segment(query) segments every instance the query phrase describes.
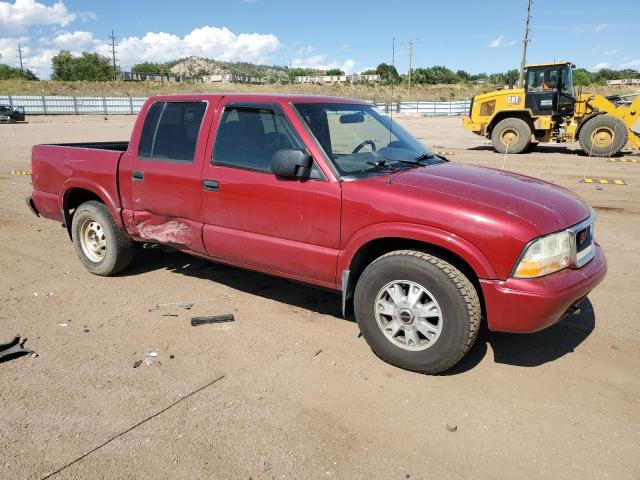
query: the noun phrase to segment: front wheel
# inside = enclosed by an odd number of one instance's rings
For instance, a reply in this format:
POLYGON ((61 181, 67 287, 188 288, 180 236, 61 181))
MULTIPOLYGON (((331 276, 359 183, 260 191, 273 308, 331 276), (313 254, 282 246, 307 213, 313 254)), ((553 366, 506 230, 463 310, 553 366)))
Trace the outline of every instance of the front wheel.
POLYGON ((587 155, 592 156, 605 157, 617 154, 624 148, 628 140, 628 133, 626 125, 620 120, 614 117, 607 115, 598 115, 585 123, 581 129, 579 135, 579 141, 581 148, 587 155))
POLYGON ((465 275, 449 263, 435 256, 416 251, 404 250, 389 253, 377 259, 366 268, 356 285, 354 305, 357 322, 364 337, 375 354, 388 363, 409 370, 431 374, 439 373, 453 367, 473 345, 478 332, 481 313, 478 295, 474 287, 465 275))
POLYGON ((80 205, 74 212, 71 229, 73 241, 77 254, 87 270, 97 275, 104 276, 114 275, 124 270, 130 265, 133 258, 133 243, 123 230, 115 225, 109 211, 105 205, 96 201, 89 201, 80 205))

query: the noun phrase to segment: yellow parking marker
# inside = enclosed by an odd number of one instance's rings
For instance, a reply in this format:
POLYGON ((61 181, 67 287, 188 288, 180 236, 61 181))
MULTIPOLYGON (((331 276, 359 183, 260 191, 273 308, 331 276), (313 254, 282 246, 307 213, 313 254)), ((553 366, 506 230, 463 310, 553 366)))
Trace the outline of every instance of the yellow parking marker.
POLYGON ((31 171, 19 170, 11 170, 9 173, 12 175, 31 175, 31 171))
POLYGON ((437 155, 455 155, 455 152, 451 151, 434 151, 433 153, 437 155))
POLYGON ((586 177, 582 179, 581 178, 580 183, 594 184, 595 183, 603 185, 628 185, 625 181, 620 179, 598 178, 590 177, 586 177))
POLYGON ((640 163, 640 159, 623 157, 624 158, 609 158, 608 161, 614 163, 640 163))

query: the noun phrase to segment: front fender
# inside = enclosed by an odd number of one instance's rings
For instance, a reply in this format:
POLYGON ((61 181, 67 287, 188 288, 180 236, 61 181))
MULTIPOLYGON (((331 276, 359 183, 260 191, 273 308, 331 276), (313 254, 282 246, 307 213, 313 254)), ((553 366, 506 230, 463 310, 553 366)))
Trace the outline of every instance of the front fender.
POLYGON ((348 270, 356 253, 365 245, 371 241, 386 238, 404 239, 417 241, 436 246, 452 252, 467 262, 479 278, 490 279, 496 278, 496 272, 484 255, 472 244, 463 238, 449 232, 422 225, 390 222, 366 226, 358 231, 347 241, 338 258, 338 271, 337 280, 341 281, 341 271, 348 270))

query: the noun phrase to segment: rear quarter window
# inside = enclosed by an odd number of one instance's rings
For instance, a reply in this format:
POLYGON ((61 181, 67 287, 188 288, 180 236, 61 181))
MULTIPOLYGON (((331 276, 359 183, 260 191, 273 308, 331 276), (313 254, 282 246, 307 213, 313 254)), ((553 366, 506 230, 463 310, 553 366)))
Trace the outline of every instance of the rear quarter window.
POLYGON ((199 133, 206 108, 206 102, 160 102, 152 104, 148 112, 140 139, 139 155, 141 159, 161 161, 170 161, 188 163, 193 163, 199 133))

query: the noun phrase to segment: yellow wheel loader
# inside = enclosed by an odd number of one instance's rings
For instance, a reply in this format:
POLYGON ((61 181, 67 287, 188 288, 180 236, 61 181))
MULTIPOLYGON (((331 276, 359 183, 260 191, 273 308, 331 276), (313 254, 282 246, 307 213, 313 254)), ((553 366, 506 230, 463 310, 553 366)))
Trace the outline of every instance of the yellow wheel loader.
POLYGON ((495 150, 501 153, 524 153, 540 142, 550 142, 559 143, 579 141, 581 148, 587 155, 600 156, 612 156, 628 145, 631 149, 640 149, 640 134, 631 129, 640 118, 640 95, 631 95, 606 97, 594 94, 573 93, 572 69, 576 67, 569 62, 530 65, 526 67, 524 88, 500 90, 476 96, 471 101, 469 116, 463 118, 464 128, 491 140, 495 150))

